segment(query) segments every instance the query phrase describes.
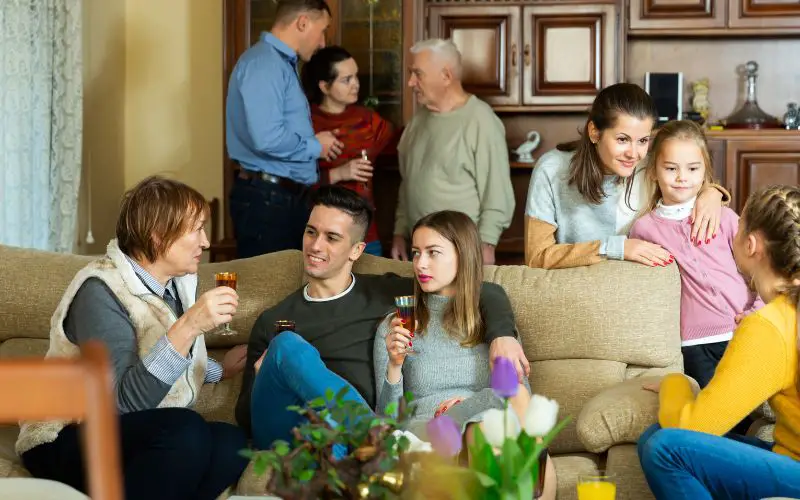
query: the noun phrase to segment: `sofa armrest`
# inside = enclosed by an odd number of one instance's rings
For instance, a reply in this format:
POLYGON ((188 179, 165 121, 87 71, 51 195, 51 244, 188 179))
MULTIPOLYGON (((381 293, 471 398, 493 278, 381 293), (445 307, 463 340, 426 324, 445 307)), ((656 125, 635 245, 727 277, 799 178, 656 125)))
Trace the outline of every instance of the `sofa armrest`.
POLYGON ((658 422, 658 394, 641 388, 646 383, 654 383, 660 381, 660 376, 633 378, 610 387, 601 392, 584 404, 578 417, 576 427, 578 438, 587 450, 594 453, 602 453, 612 446, 625 443, 636 443, 639 437, 649 426, 658 422))

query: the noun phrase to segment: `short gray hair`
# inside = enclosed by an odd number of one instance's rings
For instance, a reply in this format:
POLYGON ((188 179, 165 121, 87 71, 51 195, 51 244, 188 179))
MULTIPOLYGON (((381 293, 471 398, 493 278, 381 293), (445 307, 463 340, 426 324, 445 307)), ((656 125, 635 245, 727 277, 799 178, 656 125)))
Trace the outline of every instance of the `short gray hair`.
POLYGON ((460 81, 462 76, 462 57, 458 48, 452 40, 448 39, 433 38, 420 41, 413 45, 410 50, 414 55, 425 51, 429 51, 436 57, 446 64, 451 70, 455 78, 460 81))

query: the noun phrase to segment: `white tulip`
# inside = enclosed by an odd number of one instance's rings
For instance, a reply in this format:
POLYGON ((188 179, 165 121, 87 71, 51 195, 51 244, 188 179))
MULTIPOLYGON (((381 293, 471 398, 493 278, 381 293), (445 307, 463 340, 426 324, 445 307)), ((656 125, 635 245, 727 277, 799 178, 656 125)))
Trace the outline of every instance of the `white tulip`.
POLYGON ((525 417, 524 426, 525 431, 529 436, 542 437, 548 434, 556 424, 558 415, 559 405, 555 400, 552 400, 540 395, 533 395, 527 409, 525 417))
POLYGON ((506 412, 505 423, 503 416, 504 411, 497 409, 490 409, 484 414, 483 423, 483 432, 488 443, 495 447, 502 447, 506 437, 516 439, 521 431, 519 419, 510 407, 506 412), (506 436, 506 429, 508 433, 506 436))

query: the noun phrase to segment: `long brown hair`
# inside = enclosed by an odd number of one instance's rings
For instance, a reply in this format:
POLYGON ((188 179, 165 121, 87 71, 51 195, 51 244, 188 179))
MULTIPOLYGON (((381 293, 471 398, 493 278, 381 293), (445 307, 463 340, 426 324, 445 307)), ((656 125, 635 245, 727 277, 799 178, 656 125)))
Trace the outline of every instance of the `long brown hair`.
POLYGON ((630 115, 640 120, 651 119, 655 122, 658 115, 654 100, 638 85, 627 83, 619 83, 607 87, 600 91, 593 102, 588 118, 579 139, 570 142, 558 144, 556 150, 575 153, 571 159, 568 185, 575 185, 585 200, 598 205, 606 195, 603 187, 604 169, 596 148, 589 135, 589 124, 592 123, 601 133, 607 129, 613 128, 620 115, 630 115))
MULTIPOLYGON (((657 162, 664 149, 666 142, 670 140, 691 141, 697 145, 701 152, 704 169, 704 186, 708 185, 713 183, 713 167, 710 153, 705 135, 701 127, 694 122, 685 120, 667 122, 659 131, 652 142, 649 154, 646 160, 646 165, 642 172, 634 175, 645 175, 647 181, 651 183, 652 189, 650 189, 651 195, 643 213, 649 212, 656 208, 658 201, 664 196, 657 181, 657 162)), ((625 200, 628 207, 634 209, 630 203, 631 189, 626 189, 625 200)), ((635 210, 641 208, 636 206, 635 210)))
MULTIPOLYGON (((797 336, 798 354, 800 354, 800 286, 795 280, 800 280, 800 187, 796 186, 780 185, 764 188, 751 194, 742 213, 743 229, 749 234, 757 231, 763 235, 766 250, 772 269, 787 281, 787 285, 779 290, 794 302, 798 310, 798 329, 797 336)), ((800 375, 797 382, 800 390, 800 375)), ((800 365, 797 370, 800 374, 800 365)))
MULTIPOLYGON (((442 326, 451 337, 459 340, 464 347, 475 346, 483 341, 484 327, 479 308, 480 294, 483 278, 483 270, 481 241, 476 224, 465 213, 447 210, 429 214, 418 221, 413 228, 412 234, 422 227, 435 231, 454 245, 457 257, 457 269, 454 286, 457 291, 445 310, 442 326)), ((416 312, 420 330, 424 332, 430 319, 430 315, 425 299, 425 294, 415 279, 414 293, 417 305, 416 312)))

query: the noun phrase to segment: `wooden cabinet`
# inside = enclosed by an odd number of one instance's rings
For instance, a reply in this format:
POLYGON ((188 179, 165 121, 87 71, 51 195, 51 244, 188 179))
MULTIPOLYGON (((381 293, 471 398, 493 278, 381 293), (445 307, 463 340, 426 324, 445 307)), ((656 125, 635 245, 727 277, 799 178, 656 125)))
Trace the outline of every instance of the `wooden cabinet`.
POLYGON ((800 132, 794 131, 756 132, 744 131, 709 132, 709 144, 714 165, 715 176, 730 192, 732 196, 731 208, 740 213, 749 195, 760 188, 776 184, 800 185, 800 132), (724 156, 721 162, 718 151, 724 151, 724 156))
POLYGON ((433 5, 429 7, 428 37, 452 38, 462 53, 465 88, 491 103, 497 111, 585 111, 599 90, 620 80, 622 43, 617 6, 613 3, 561 4, 520 6, 510 5, 433 5))
POLYGON ((728 0, 630 0, 630 30, 672 28, 701 29, 722 28, 726 27, 728 0))
POLYGON ((673 35, 678 36, 695 35, 759 35, 800 33, 800 3, 795 0, 630 0, 629 9, 629 35, 673 35))
POLYGON ((434 7, 429 10, 430 36, 453 40, 462 53, 463 83, 466 90, 479 96, 491 105, 520 105, 520 53, 520 9, 516 7, 499 6, 479 7, 462 6, 458 7, 434 7))

